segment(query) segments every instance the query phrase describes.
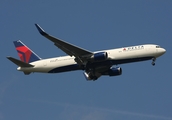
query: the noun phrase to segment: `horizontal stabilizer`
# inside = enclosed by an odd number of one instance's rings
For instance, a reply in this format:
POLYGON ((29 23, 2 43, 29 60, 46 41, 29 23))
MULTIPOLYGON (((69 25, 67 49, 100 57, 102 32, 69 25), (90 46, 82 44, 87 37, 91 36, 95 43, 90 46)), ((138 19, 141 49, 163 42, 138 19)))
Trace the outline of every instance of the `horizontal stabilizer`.
POLYGON ((7 57, 7 59, 8 59, 12 62, 18 66, 23 67, 34 67, 34 66, 28 63, 23 62, 19 60, 12 57, 7 57))

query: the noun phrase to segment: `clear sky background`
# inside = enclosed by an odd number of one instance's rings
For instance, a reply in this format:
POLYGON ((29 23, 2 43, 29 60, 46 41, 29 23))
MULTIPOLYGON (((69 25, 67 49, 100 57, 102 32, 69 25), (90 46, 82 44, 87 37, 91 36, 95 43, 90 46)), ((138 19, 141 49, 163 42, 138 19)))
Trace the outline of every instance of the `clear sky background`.
POLYGON ((31 0, 27 1, 15 0, 0 1, 0 51, 1 55, 0 90, 0 120, 115 120, 172 120, 172 67, 171 62, 172 46, 172 0, 130 0, 132 1, 124 0, 91 0, 87 1, 79 0, 71 1, 63 0, 49 1, 31 0), (27 76, 15 69, 18 67, 5 58, 11 56, 19 59, 13 43, 14 40, 21 40, 42 58, 61 56, 67 55, 55 46, 47 39, 40 35, 34 25, 36 22, 45 30, 52 35, 71 43, 91 51, 143 44, 150 43, 157 44, 166 49, 167 51, 163 56, 157 59, 156 66, 152 66, 150 61, 135 63, 120 65, 123 69, 123 75, 115 77, 104 76, 95 81, 86 81, 83 75, 83 71, 78 71, 56 74, 47 74, 35 73, 27 76))

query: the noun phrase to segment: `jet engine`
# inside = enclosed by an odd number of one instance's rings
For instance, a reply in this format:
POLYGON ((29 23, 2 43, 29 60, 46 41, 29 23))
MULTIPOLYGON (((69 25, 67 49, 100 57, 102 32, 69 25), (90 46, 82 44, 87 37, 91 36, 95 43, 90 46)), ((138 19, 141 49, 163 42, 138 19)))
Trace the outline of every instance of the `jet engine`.
POLYGON ((95 61, 100 61, 105 60, 109 57, 108 56, 107 52, 97 52, 99 53, 95 53, 95 54, 91 56, 91 59, 95 61))
POLYGON ((111 76, 117 76, 122 74, 122 68, 118 67, 111 67, 108 71, 108 75, 111 76))
POLYGON ((88 73, 85 72, 83 73, 85 77, 88 81, 92 80, 92 75, 88 73))
POLYGON ((98 79, 98 77, 102 76, 100 74, 94 75, 90 73, 92 72, 85 72, 83 73, 87 81, 89 81, 93 80, 94 81, 98 79))

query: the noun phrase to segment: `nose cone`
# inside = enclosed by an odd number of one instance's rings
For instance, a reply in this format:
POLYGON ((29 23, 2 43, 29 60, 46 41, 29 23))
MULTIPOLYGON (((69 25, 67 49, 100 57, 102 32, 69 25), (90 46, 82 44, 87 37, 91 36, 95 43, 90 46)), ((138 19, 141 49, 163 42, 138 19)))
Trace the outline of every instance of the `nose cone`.
POLYGON ((163 54, 167 51, 163 48, 161 48, 160 53, 163 54))
POLYGON ((159 50, 158 48, 158 52, 159 56, 163 55, 166 51, 164 48, 160 48, 159 50))

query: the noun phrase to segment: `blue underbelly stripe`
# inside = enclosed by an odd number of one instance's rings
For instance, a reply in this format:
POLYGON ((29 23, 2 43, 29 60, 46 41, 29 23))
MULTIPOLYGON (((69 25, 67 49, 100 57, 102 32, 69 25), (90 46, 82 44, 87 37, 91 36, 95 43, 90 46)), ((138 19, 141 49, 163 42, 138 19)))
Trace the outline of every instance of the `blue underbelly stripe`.
POLYGON ((55 68, 49 71, 48 73, 57 73, 64 72, 77 70, 81 70, 81 69, 78 64, 72 64, 74 65, 70 65, 61 67, 55 68))

